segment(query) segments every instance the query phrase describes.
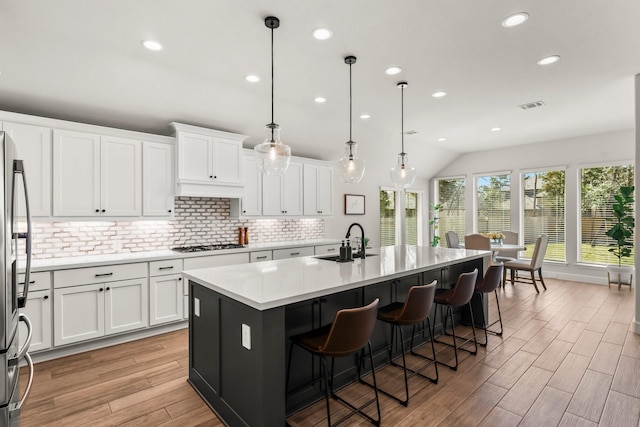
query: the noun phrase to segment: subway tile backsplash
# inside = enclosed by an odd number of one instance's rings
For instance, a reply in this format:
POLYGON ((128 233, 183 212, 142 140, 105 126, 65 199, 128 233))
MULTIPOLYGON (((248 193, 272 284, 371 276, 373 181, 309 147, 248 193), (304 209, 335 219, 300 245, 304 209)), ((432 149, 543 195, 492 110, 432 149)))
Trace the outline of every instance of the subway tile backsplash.
POLYGON ((249 227, 249 243, 287 241, 324 238, 324 220, 314 218, 282 219, 244 219, 230 218, 230 200, 221 198, 177 197, 175 201, 175 215, 173 219, 165 220, 34 222, 33 258, 39 259, 162 250, 177 246, 223 243, 237 243, 238 235, 238 227, 249 227))

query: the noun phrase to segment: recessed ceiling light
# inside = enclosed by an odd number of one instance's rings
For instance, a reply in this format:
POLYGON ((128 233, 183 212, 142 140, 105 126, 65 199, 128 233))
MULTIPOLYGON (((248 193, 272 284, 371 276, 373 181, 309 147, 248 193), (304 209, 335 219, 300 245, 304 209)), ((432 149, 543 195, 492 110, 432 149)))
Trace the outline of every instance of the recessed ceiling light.
POLYGON ((318 39, 319 40, 326 40, 332 37, 333 34, 332 31, 326 28, 315 28, 312 33, 314 38, 318 39))
POLYGON ((537 62, 538 65, 549 65, 559 61, 560 57, 559 55, 552 55, 540 59, 537 62))
POLYGON ((442 142, 446 141, 446 138, 438 138, 437 140, 438 142, 442 142))
POLYGON ((318 97, 314 98, 314 100, 316 103, 322 103, 326 102, 326 98, 322 97, 318 97))
POLYGON ((448 93, 443 91, 439 91, 432 94, 432 97, 436 98, 440 98, 446 96, 447 94, 448 93))
POLYGON ((371 115, 369 114, 361 114, 360 117, 362 119, 367 119, 371 118, 371 115))
POLYGON ((398 66, 394 66, 387 68, 385 71, 386 74, 390 75, 394 75, 399 74, 402 70, 402 68, 398 66))
POLYGON ((502 26, 507 28, 514 27, 520 25, 526 21, 527 21, 529 16, 528 13, 524 12, 519 12, 509 16, 502 21, 502 26))
POLYGON ((150 50, 157 51, 162 50, 162 48, 163 48, 161 44, 155 41, 149 40, 143 40, 142 43, 144 47, 150 50))
POLYGON ((501 131, 501 128, 499 127, 493 127, 495 128, 491 128, 492 133, 493 132, 496 132, 501 131))
POLYGON ((254 83, 260 81, 260 77, 256 75, 246 75, 245 78, 246 81, 254 83))

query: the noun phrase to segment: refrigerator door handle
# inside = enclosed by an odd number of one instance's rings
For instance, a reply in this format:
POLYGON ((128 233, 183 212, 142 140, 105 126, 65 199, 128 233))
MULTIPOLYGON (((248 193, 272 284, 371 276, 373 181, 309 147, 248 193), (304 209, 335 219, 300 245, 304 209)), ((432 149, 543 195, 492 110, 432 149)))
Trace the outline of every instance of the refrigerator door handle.
POLYGON ((31 387, 33 382, 34 371, 33 364, 31 357, 27 352, 24 356, 27 363, 29 370, 29 379, 23 395, 21 399, 17 402, 10 405, 9 408, 9 417, 11 418, 19 416, 22 405, 24 404, 30 392, 31 387))
POLYGON ((22 160, 14 160, 14 176, 12 193, 12 215, 14 215, 15 211, 13 207, 13 203, 15 203, 15 175, 20 174, 22 175, 23 188, 24 192, 27 224, 27 233, 14 233, 14 238, 26 238, 26 252, 27 256, 25 270, 25 283, 22 295, 18 297, 18 308, 22 308, 25 307, 28 294, 31 270, 32 248, 32 225, 29 201, 25 171, 24 165, 22 160))
POLYGON ((18 363, 22 358, 26 356, 29 349, 32 338, 32 325, 29 318, 25 314, 21 313, 19 315, 19 321, 24 322, 27 327, 27 336, 23 346, 19 351, 15 359, 18 363))

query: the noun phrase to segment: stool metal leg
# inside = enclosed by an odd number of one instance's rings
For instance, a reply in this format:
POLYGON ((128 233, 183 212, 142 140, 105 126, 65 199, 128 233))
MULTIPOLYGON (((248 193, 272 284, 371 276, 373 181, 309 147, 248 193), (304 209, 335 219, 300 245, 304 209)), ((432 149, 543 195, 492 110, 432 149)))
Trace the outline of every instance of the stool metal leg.
MULTIPOLYGON (((471 302, 468 303, 471 316, 474 350, 470 350, 461 346, 473 340, 469 338, 458 337, 455 333, 455 325, 453 313, 453 307, 447 304, 447 312, 445 316, 450 318, 452 327, 451 334, 453 340, 453 344, 438 340, 435 340, 439 343, 450 346, 454 348, 455 364, 451 365, 445 362, 437 361, 437 362, 457 372, 457 369, 459 364, 458 355, 458 348, 463 351, 465 351, 473 355, 477 354, 477 349, 478 345, 475 330, 475 326, 471 302), (456 338, 465 339, 458 347, 456 338)), ((446 328, 445 324, 443 324, 443 328, 446 328)), ((437 306, 442 304, 437 304, 436 309, 437 311, 437 306)))

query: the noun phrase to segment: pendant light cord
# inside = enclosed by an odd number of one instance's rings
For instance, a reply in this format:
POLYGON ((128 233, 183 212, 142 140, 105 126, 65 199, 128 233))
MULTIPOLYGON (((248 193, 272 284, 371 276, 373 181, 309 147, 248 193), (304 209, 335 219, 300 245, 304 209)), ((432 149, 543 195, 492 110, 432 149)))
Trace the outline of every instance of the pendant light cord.
POLYGON ((271 124, 271 142, 274 143, 274 133, 275 129, 274 116, 274 29, 272 26, 271 31, 271 119, 272 117, 271 124))
POLYGON ((352 155, 352 145, 353 147, 352 140, 352 63, 349 63, 349 93, 350 107, 350 111, 349 115, 350 117, 349 121, 350 125, 349 134, 349 152, 351 157, 352 155))
POLYGON ((401 89, 401 143, 402 147, 401 154, 403 157, 403 161, 404 159, 404 108, 404 86, 402 86, 401 89))

